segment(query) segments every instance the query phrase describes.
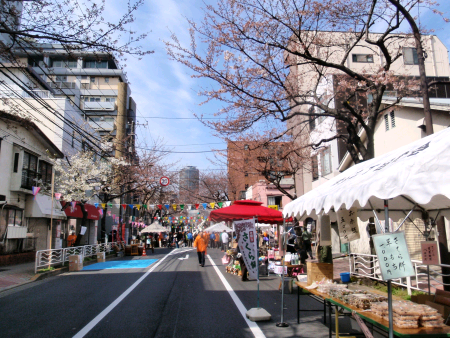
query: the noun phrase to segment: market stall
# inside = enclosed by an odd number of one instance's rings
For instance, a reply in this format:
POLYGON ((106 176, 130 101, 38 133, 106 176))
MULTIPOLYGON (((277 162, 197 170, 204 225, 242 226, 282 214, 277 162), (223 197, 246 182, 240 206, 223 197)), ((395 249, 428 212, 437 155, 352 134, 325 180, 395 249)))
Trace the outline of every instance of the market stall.
MULTIPOLYGON (((405 277, 412 274, 411 263, 403 232, 398 231, 403 222, 390 232, 388 221, 385 228, 379 220, 421 218, 426 215, 435 219, 440 215, 448 217, 450 213, 450 137, 450 128, 440 132, 417 141, 371 160, 353 166, 340 175, 286 205, 282 216, 303 219, 309 216, 319 219, 321 231, 330 226, 330 220, 337 220, 340 235, 344 238, 357 238, 359 230, 354 226, 355 216, 365 220, 374 216, 378 233, 373 238, 378 257, 384 263, 380 265, 381 274, 388 285, 388 301, 382 312, 388 321, 389 337, 393 337, 395 327, 401 325, 399 321, 394 322, 394 316, 391 287, 391 279, 405 277)), ((441 319, 436 319, 432 325, 438 326, 442 325, 441 319)), ((408 313, 404 316, 414 316, 408 313)))

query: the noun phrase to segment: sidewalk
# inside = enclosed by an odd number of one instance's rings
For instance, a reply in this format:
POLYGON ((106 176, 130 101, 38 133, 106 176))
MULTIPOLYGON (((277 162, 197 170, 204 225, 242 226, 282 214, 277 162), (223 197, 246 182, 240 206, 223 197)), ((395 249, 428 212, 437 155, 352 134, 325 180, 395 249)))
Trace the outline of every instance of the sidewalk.
POLYGON ((36 276, 34 272, 34 262, 29 263, 25 263, 16 265, 4 266, 0 266, 0 292, 15 287, 19 285, 28 283, 35 280, 36 276))

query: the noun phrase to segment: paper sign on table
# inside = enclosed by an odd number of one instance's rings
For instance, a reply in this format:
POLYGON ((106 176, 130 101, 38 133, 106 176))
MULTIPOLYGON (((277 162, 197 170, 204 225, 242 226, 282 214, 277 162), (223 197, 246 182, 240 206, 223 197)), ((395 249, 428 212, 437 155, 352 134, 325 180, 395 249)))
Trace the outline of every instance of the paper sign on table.
POLYGON ((411 261, 406 242, 404 231, 399 232, 374 235, 372 237, 376 251, 379 260, 379 264, 383 279, 387 280, 411 276, 415 274, 411 261))
POLYGON ((360 235, 359 230, 357 216, 357 208, 352 208, 349 210, 342 208, 337 212, 338 218, 338 222, 339 236, 342 243, 347 243, 354 240, 360 239, 360 235))
POLYGON ((422 263, 428 265, 439 265, 440 263, 440 259, 438 249, 438 243, 435 241, 423 241, 421 243, 422 263))

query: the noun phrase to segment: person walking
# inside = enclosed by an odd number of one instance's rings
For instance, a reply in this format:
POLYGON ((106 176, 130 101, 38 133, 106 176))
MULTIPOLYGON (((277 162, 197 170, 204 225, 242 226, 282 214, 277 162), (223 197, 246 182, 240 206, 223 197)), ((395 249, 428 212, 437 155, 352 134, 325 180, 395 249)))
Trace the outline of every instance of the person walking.
POLYGON ((218 232, 215 232, 215 247, 218 249, 220 249, 220 236, 218 232))
POLYGON ((193 236, 191 232, 189 231, 187 235, 188 241, 188 246, 191 247, 192 247, 193 243, 193 236))
POLYGON ((308 230, 306 227, 302 234, 302 238, 305 249, 307 253, 311 259, 314 259, 312 254, 311 243, 312 233, 308 231, 308 230))
POLYGON ((202 233, 204 232, 200 232, 200 233, 196 238, 194 242, 193 246, 197 248, 197 252, 199 263, 200 266, 204 267, 205 263, 205 257, 207 249, 208 242, 206 238, 208 238, 202 233))
POLYGON ((210 238, 210 242, 209 240, 210 246, 210 248, 215 248, 215 234, 212 232, 211 231, 210 238))
POLYGON ((229 237, 226 231, 224 230, 222 234, 221 233, 222 247, 222 252, 227 250, 228 249, 228 245, 229 237))
POLYGON ((181 232, 179 231, 176 236, 177 246, 178 249, 182 243, 183 236, 181 232))

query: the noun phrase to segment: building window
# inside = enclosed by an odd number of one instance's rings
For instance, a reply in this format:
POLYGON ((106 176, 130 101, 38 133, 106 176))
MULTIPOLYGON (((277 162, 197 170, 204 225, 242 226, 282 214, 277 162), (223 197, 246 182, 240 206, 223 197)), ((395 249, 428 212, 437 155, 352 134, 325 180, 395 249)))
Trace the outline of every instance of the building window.
MULTIPOLYGON (((315 115, 309 115, 309 127, 310 131, 314 130, 316 125, 315 122, 315 115)), ((312 105, 309 110, 309 113, 312 114, 315 112, 315 109, 312 105)))
POLYGON ((8 226, 22 226, 22 221, 23 211, 21 210, 9 209, 8 211, 7 222, 8 226))
POLYGON ((18 172, 19 157, 19 153, 15 153, 14 159, 14 163, 13 172, 16 173, 18 172))
POLYGON ((322 176, 325 176, 331 173, 332 172, 331 157, 331 152, 330 147, 328 147, 321 152, 320 161, 321 159, 321 172, 322 176))
POLYGON ((100 68, 107 69, 108 67, 108 62, 106 61, 85 61, 85 68, 100 68))
POLYGON ((318 160, 317 156, 313 156, 312 159, 312 171, 311 169, 312 176, 312 180, 314 181, 318 180, 319 176, 318 167, 318 160))
POLYGON ((390 112, 391 124, 391 128, 395 128, 396 124, 395 126, 395 115, 394 111, 392 111, 390 112))
POLYGON ((268 205, 277 205, 279 209, 280 208, 282 207, 282 196, 268 196, 268 200, 267 201, 268 205))
POLYGON ((101 98, 99 97, 93 97, 85 96, 84 99, 85 102, 100 102, 101 100, 101 98))
POLYGON ((39 179, 41 179, 43 184, 51 186, 52 169, 52 165, 48 163, 43 161, 39 161, 39 165, 38 169, 39 179))
POLYGON ((407 65, 418 65, 418 59, 417 48, 405 47, 403 49, 403 54, 404 64, 407 65))
POLYGON ((105 102, 115 102, 115 97, 106 97, 105 100, 105 102))
POLYGON ((352 54, 352 60, 353 62, 362 63, 373 63, 373 55, 371 54, 352 54))
POLYGON ((52 67, 55 68, 77 68, 77 61, 75 60, 52 60, 52 67))
POLYGON ((105 77, 104 80, 105 83, 109 83, 109 77, 105 77))
POLYGON ((91 83, 95 83, 96 79, 95 77, 90 77, 90 81, 91 83))
POLYGON ((81 78, 83 80, 87 80, 88 78, 88 76, 86 75, 82 75, 81 78))
POLYGON ((389 129, 389 117, 387 113, 385 116, 384 114, 385 126, 385 130, 388 131, 389 129))
POLYGON ((22 188, 31 190, 32 185, 33 186, 37 186, 38 172, 37 173, 38 160, 37 156, 35 156, 26 152, 24 152, 22 172, 22 179, 21 186, 22 188))
POLYGON ((244 150, 249 150, 249 145, 247 144, 244 145, 244 150))

